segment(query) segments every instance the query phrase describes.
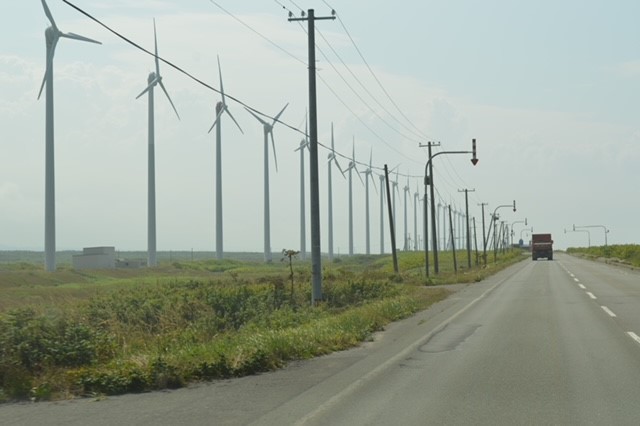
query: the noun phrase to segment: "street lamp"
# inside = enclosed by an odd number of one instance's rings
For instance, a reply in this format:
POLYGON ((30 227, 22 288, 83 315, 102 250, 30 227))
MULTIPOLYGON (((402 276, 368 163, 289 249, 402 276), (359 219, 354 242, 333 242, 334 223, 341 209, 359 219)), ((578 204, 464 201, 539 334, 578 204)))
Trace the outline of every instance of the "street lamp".
POLYGON ((521 231, 520 235, 520 239, 523 240, 523 234, 525 231, 531 233, 533 232, 533 227, 529 228, 531 229, 523 228, 521 231))
POLYGON ((526 217, 524 221, 518 221, 512 222, 511 227, 511 244, 513 247, 513 243, 514 231, 514 225, 517 224, 524 223, 524 226, 527 226, 527 219, 526 217))
MULTIPOLYGON (((491 222, 490 223, 489 228, 491 228, 491 223, 493 223, 494 229, 493 235, 494 255, 494 262, 496 262, 497 256, 497 252, 496 229, 496 223, 497 217, 496 213, 498 209, 506 207, 513 207, 513 211, 516 212, 516 202, 517 201, 513 200, 513 204, 505 205, 500 205, 495 208, 491 218, 491 222)), ((486 251, 486 246, 488 242, 488 238, 484 242, 484 248, 486 251)))
POLYGON ((565 228, 564 231, 565 235, 568 232, 586 232, 588 236, 588 249, 590 246, 590 231, 587 229, 575 229, 567 231, 565 228))
POLYGON ((435 204, 432 159, 439 155, 450 154, 472 154, 471 162, 475 166, 478 161, 476 153, 476 138, 472 139, 472 151, 442 151, 432 155, 431 148, 435 143, 429 142, 425 145, 420 142, 419 147, 428 147, 428 160, 425 166, 425 172, 424 183, 425 187, 424 206, 424 224, 425 246, 425 262, 426 276, 429 277, 429 266, 428 243, 428 219, 427 214, 428 210, 427 187, 431 187, 430 193, 432 202, 431 204, 432 228, 432 241, 434 256, 434 271, 437 275, 439 272, 437 242, 437 237, 435 217, 435 204))
POLYGON ((609 229, 608 229, 603 225, 592 225, 580 226, 576 226, 574 223, 573 228, 574 232, 575 231, 579 228, 602 228, 604 232, 605 246, 606 248, 608 244, 607 239, 607 234, 609 233, 609 229))

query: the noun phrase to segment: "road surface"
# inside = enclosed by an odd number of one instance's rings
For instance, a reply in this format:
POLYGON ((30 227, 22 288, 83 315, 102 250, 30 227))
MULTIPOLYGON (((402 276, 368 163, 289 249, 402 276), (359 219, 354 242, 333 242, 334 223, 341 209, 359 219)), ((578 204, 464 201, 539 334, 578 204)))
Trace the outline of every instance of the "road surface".
POLYGON ((415 316, 392 325, 362 347, 303 362, 294 363, 281 371, 245 378, 215 382, 172 391, 52 403, 0 405, 0 424, 41 425, 98 425, 123 424, 150 425, 200 424, 213 425, 440 425, 595 424, 636 425, 640 423, 640 272, 557 254, 555 261, 523 261, 480 283, 464 286, 448 299, 415 316))

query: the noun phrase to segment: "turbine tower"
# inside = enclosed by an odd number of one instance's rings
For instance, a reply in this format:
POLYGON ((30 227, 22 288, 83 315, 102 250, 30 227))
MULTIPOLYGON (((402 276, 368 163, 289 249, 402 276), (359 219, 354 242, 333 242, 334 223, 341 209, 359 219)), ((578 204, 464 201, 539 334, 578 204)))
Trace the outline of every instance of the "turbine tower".
POLYGON ((379 213, 380 221, 380 254, 384 254, 384 215, 385 185, 385 177, 384 173, 379 175, 381 189, 380 194, 380 215, 379 213))
POLYGON ((226 112, 236 125, 242 134, 243 132, 238 123, 229 110, 226 101, 223 85, 219 55, 217 58, 219 74, 220 84, 221 101, 216 104, 216 117, 209 131, 216 127, 216 212, 216 259, 223 259, 223 216, 222 193, 221 136, 221 115, 226 112))
POLYGON ((347 170, 349 174, 349 190, 348 192, 349 196, 348 203, 349 209, 348 213, 349 233, 349 254, 351 257, 354 253, 353 240, 353 208, 352 185, 352 172, 354 169, 363 184, 364 184, 359 172, 357 169, 355 159, 355 139, 354 137, 352 147, 352 158, 348 165, 347 170))
POLYGON ((369 255, 370 253, 370 213, 369 190, 369 179, 373 184, 375 189, 375 181, 373 177, 372 166, 372 149, 370 155, 369 167, 364 171, 365 177, 365 191, 366 195, 365 200, 365 213, 366 217, 365 222, 366 233, 365 231, 366 239, 366 254, 369 255))
POLYGON ((305 181, 304 177, 305 173, 304 160, 304 154, 305 148, 309 150, 308 131, 308 127, 305 123, 305 137, 300 142, 300 146, 294 150, 296 151, 300 151, 300 253, 303 260, 306 259, 306 223, 305 200, 305 181))
POLYGON ((409 180, 407 177, 407 185, 403 188, 404 198, 404 218, 403 216, 404 222, 404 246, 403 250, 408 252, 409 248, 409 234, 407 216, 408 208, 407 204, 408 196, 410 192, 409 180))
POLYGON ((56 47, 60 37, 99 44, 99 42, 77 34, 61 32, 55 22, 46 2, 42 0, 44 11, 51 24, 45 31, 46 49, 46 70, 38 96, 39 100, 46 84, 45 121, 45 225, 45 271, 50 272, 56 271, 55 206, 55 172, 54 149, 54 127, 53 82, 53 60, 56 47))
POLYGON ((270 241, 270 210, 269 187, 269 169, 268 156, 269 158, 268 148, 269 134, 271 137, 276 172, 278 170, 276 153, 275 148, 275 142, 273 136, 273 127, 288 105, 288 102, 275 117, 272 123, 270 124, 265 121, 249 109, 245 107, 245 109, 259 121, 263 125, 264 135, 264 259, 266 263, 272 263, 272 255, 270 241))
POLYGON ((156 212, 155 189, 155 151, 154 147, 155 141, 154 110, 154 89, 156 85, 159 85, 165 94, 177 116, 179 120, 180 117, 162 81, 162 76, 160 75, 155 20, 154 18, 155 72, 151 72, 148 77, 148 86, 135 98, 137 99, 148 92, 148 266, 153 267, 157 266, 156 248, 156 212))
POLYGON ((398 172, 396 169, 396 176, 395 181, 391 181, 392 187, 392 202, 393 222, 393 226, 396 237, 396 243, 397 241, 397 234, 398 230, 397 226, 396 203, 396 192, 399 196, 398 181, 398 172))
POLYGON ((331 125, 331 151, 328 155, 328 234, 328 251, 329 261, 333 261, 333 220, 332 195, 332 163, 336 164, 335 165, 344 177, 344 173, 336 159, 334 144, 334 137, 333 122, 331 125))
POLYGON ((419 244, 418 243, 418 213, 417 215, 419 200, 420 202, 420 196, 419 191, 417 186, 415 194, 414 195, 414 251, 418 251, 419 244))

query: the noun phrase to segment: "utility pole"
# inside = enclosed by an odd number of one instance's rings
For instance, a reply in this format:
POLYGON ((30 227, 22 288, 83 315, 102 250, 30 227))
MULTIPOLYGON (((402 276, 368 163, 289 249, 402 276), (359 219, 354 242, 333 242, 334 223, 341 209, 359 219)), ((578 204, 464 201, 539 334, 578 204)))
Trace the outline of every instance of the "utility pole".
POLYGON ((394 219, 391 202, 388 173, 388 169, 387 164, 384 165, 385 179, 385 184, 387 196, 387 201, 389 218, 389 222, 391 239, 392 253, 394 269, 394 273, 398 274, 399 271, 397 258, 396 245, 395 234, 394 219))
POLYGON ((307 17, 293 18, 290 11, 288 21, 308 21, 308 68, 309 90, 310 148, 310 205, 311 227, 312 283, 312 305, 316 304, 323 299, 322 288, 321 248, 320 225, 319 178, 318 155, 318 136, 317 111, 315 53, 315 20, 335 20, 335 11, 332 11, 332 17, 315 17, 314 9, 309 9, 307 17))
POLYGON ((457 192, 465 192, 466 226, 466 235, 468 264, 468 268, 471 269, 471 243, 470 226, 469 213, 468 196, 468 192, 475 192, 475 189, 464 189, 457 192))
POLYGON ((485 228, 485 216, 484 207, 488 205, 488 203, 480 203, 479 205, 481 206, 482 210, 482 222, 483 244, 483 258, 484 266, 488 265, 487 264, 487 257, 486 252, 487 240, 485 228))
POLYGON ((451 205, 449 205, 449 219, 451 231, 450 234, 451 234, 451 238, 452 250, 454 266, 454 271, 457 275, 457 261, 456 256, 455 235, 455 229, 453 225, 452 214, 451 205))

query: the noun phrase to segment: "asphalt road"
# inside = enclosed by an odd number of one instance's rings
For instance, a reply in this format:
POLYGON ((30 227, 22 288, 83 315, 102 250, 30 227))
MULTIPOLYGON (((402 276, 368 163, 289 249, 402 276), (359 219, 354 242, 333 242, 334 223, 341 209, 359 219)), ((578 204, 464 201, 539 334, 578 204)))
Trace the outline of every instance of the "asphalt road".
POLYGON ((259 425, 441 425, 595 424, 636 425, 640 423, 640 273, 559 254, 554 261, 524 261, 480 283, 460 287, 454 295, 418 315, 392 325, 362 347, 295 364, 277 372, 195 386, 181 390, 51 403, 0 405, 0 424, 30 425, 106 425, 117 424, 156 425, 195 424, 218 425, 252 424, 259 425))

